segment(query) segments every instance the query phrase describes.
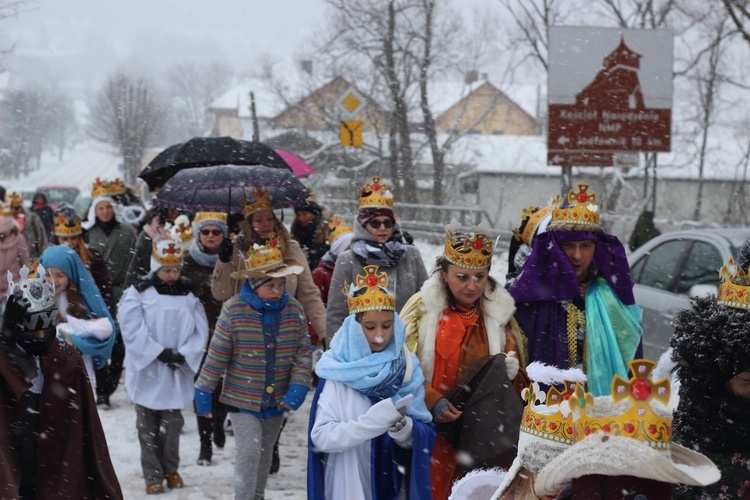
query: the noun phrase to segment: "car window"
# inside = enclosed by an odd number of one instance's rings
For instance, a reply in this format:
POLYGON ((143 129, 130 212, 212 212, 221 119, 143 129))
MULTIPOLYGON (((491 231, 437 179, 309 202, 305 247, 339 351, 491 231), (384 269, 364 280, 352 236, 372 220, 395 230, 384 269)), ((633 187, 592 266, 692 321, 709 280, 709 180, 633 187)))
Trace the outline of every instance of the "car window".
POLYGON ((675 240, 666 242, 654 248, 645 256, 633 265, 633 269, 637 272, 632 274, 634 281, 639 284, 663 290, 667 290, 674 276, 675 268, 687 246, 691 242, 683 240, 675 240))
POLYGON ((723 264, 723 260, 719 251, 715 246, 709 243, 701 241, 696 241, 693 246, 683 268, 681 275, 677 283, 675 292, 680 293, 687 294, 692 286, 702 284, 708 284, 719 285, 719 270, 723 264))

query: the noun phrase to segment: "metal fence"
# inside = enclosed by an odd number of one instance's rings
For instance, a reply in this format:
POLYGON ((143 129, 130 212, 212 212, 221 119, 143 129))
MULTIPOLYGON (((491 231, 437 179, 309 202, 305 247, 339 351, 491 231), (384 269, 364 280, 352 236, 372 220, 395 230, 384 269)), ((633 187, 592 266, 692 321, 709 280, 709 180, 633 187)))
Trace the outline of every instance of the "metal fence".
MULTIPOLYGON (((500 237, 496 250, 500 251, 507 248, 512 232, 505 230, 494 230, 494 223, 486 210, 477 206, 463 206, 416 204, 395 202, 394 211, 398 216, 401 227, 415 237, 436 244, 445 243, 445 225, 456 219, 463 227, 480 226, 487 228, 493 237, 500 237)), ((335 214, 343 216, 350 220, 358 210, 358 201, 349 199, 322 199, 321 203, 335 214)))

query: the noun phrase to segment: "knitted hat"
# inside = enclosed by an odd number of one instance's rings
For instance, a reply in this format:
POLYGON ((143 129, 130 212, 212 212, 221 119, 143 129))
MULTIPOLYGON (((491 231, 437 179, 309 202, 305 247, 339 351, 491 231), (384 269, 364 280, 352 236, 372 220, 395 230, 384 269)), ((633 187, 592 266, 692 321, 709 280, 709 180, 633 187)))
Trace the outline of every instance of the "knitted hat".
POLYGON ((254 290, 256 290, 261 286, 266 283, 272 280, 274 278, 267 277, 264 277, 260 278, 248 278, 247 281, 254 290))
POLYGON ((228 234, 227 216, 225 213, 217 212, 197 212, 193 221, 194 231, 198 235, 202 229, 207 226, 215 226, 222 230, 225 238, 228 234))
POLYGON ((302 204, 294 207, 295 214, 301 211, 313 213, 314 215, 319 216, 322 214, 322 210, 321 206, 317 202, 317 197, 313 194, 312 189, 309 189, 309 195, 302 204))
POLYGON ((669 483, 705 486, 720 480, 720 472, 708 457, 671 442, 672 417, 665 405, 669 401, 670 385, 667 378, 651 382, 650 375, 657 363, 647 360, 635 360, 628 363, 633 376, 628 382, 616 375, 612 383, 612 396, 595 397, 583 391, 583 385, 577 384, 574 396, 563 402, 561 406, 569 405, 574 413, 574 444, 544 467, 537 477, 535 485, 538 494, 552 494, 576 478, 593 475, 628 476, 669 483))

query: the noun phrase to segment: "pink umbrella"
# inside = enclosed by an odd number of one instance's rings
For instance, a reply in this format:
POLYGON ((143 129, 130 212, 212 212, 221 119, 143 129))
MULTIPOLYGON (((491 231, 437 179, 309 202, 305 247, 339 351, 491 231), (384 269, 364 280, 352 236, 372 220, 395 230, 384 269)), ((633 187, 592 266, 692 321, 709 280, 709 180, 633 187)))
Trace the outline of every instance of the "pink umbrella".
POLYGON ((277 149, 275 151, 291 168, 294 175, 299 178, 305 177, 318 172, 311 165, 298 156, 286 151, 277 149))

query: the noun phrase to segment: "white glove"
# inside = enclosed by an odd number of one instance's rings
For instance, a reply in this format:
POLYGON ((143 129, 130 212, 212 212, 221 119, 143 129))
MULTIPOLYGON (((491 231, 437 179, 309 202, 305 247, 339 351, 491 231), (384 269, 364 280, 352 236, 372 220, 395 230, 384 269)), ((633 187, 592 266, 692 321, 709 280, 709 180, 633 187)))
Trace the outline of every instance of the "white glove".
POLYGON ((513 381, 517 375, 519 370, 519 361, 514 357, 516 353, 512 351, 508 353, 507 352, 505 360, 506 372, 510 381, 513 381))
POLYGON ((412 439, 413 423, 412 418, 408 416, 404 416, 389 429, 388 434, 396 443, 398 445, 403 448, 410 448, 412 444, 413 438, 412 439))

